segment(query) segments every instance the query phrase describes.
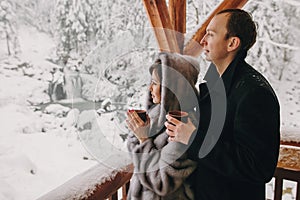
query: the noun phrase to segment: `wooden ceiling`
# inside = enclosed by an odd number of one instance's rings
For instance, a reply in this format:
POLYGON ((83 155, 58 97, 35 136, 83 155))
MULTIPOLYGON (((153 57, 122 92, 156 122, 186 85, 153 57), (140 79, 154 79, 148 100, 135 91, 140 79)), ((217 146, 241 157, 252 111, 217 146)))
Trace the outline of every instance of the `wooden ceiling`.
POLYGON ((175 52, 192 56, 197 57, 201 54, 202 50, 200 43, 201 40, 205 34, 206 28, 210 21, 216 13, 222 10, 230 8, 242 8, 246 4, 248 0, 225 0, 220 3, 216 8, 207 18, 201 26, 193 35, 193 36, 190 40, 185 42, 186 24, 186 0, 169 0, 169 4, 168 6, 165 0, 143 0, 144 6, 146 10, 149 20, 153 28, 155 35, 160 51, 175 52))

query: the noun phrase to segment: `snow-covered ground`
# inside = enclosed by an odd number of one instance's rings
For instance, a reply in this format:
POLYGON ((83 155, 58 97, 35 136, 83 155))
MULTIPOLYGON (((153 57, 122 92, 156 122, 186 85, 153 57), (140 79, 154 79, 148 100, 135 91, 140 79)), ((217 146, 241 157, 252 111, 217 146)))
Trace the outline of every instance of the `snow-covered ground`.
MULTIPOLYGON (((43 112, 35 112, 29 106, 27 100, 32 99, 33 101, 42 102, 47 100, 47 95, 43 96, 41 90, 47 87, 47 82, 42 80, 23 75, 23 71, 14 69, 12 64, 20 62, 15 60, 1 60, 0 69, 0 122, 1 126, 0 139, 0 199, 36 199, 41 195, 63 183, 75 175, 87 169, 96 164, 96 160, 85 158, 92 158, 86 151, 78 138, 78 136, 74 130, 64 130, 58 126, 61 122, 52 115, 41 113, 43 112)), ((47 71, 47 67, 52 65, 44 60, 50 52, 54 42, 45 34, 39 33, 33 28, 24 27, 20 29, 20 38, 22 53, 20 60, 30 62, 34 66, 39 66, 38 70, 47 71)))
MULTIPOLYGON (((0 139, 0 200, 5 199, 18 199, 27 200, 35 199, 60 185, 81 172, 97 164, 96 159, 103 161, 100 157, 104 155, 109 158, 110 152, 99 150, 95 144, 88 142, 96 140, 89 140, 90 135, 86 134, 88 131, 79 134, 72 125, 72 120, 68 121, 72 116, 63 116, 64 108, 53 107, 48 109, 48 113, 41 111, 36 111, 30 106, 30 102, 35 103, 47 102, 49 97, 43 91, 48 85, 50 67, 57 67, 46 60, 54 46, 53 40, 45 34, 37 31, 36 29, 23 26, 20 29, 21 61, 12 59, 4 59, 4 50, 0 47, 0 122, 1 126, 0 139), (18 67, 16 66, 25 62, 34 67, 18 67)), ((300 101, 300 90, 299 86, 300 74, 300 69, 293 69, 287 68, 288 72, 280 83, 272 83, 280 99, 282 110, 282 121, 283 127, 291 127, 299 129, 300 109, 299 105, 300 101)), ((113 115, 102 115, 102 118, 97 118, 97 123, 101 125, 101 132, 112 146, 106 149, 110 150, 115 147, 121 149, 125 149, 121 139, 117 133, 123 128, 116 126, 119 124, 112 121, 113 115), (102 120, 108 123, 102 123, 101 120, 102 120)), ((74 108, 72 112, 74 115, 79 112, 74 108)), ((273 187, 271 183, 268 190, 273 187)), ((88 114, 93 117, 92 113, 88 114)))
MULTIPOLYGON (((300 130, 300 62, 299 58, 300 54, 300 48, 296 53, 295 51, 293 62, 295 62, 295 65, 290 65, 285 67, 285 70, 281 81, 273 83, 275 89, 278 96, 280 102, 281 110, 282 129, 295 129, 300 130)), ((298 136, 298 137, 300 141, 300 136, 298 136)))

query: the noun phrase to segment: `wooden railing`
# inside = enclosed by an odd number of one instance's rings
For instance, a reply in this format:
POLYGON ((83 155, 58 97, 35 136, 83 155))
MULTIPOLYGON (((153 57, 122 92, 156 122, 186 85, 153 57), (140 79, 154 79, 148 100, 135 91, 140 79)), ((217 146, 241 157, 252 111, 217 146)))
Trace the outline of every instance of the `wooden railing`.
POLYGON ((129 186, 129 181, 131 178, 133 170, 132 164, 127 165, 116 169, 111 169, 104 165, 99 164, 76 176, 62 185, 53 190, 39 198, 38 200, 99 200, 103 200, 107 199, 114 200, 121 199, 118 196, 118 190, 121 189, 122 191, 122 200, 126 200, 129 186))
POLYGON ((129 182, 131 178, 132 174, 131 172, 128 172, 128 168, 132 168, 132 164, 123 171, 119 171, 113 179, 105 181, 104 183, 97 185, 95 189, 86 199, 91 200, 102 200, 106 199, 113 200, 118 200, 118 192, 121 188, 122 192, 121 197, 122 200, 126 200, 127 198, 128 191, 129 187, 129 182))
MULTIPOLYGON (((132 176, 133 168, 132 164, 112 170, 106 169, 100 164, 75 177, 61 186, 41 197, 40 200, 64 200, 68 199, 103 200, 107 199, 112 200, 117 200, 119 199, 126 200, 131 176, 132 176), (122 190, 120 199, 119 197, 118 190, 122 190), (103 170, 106 170, 106 175, 103 176, 103 170)), ((281 143, 280 155, 276 171, 274 175, 275 181, 274 196, 274 200, 281 200, 283 192, 283 180, 289 180, 297 182, 296 196, 295 200, 300 200, 300 143, 281 143)))
POLYGON ((280 154, 278 164, 277 163, 277 168, 274 175, 275 179, 274 200, 280 200, 282 199, 283 189, 283 180, 288 180, 297 182, 296 195, 295 200, 300 200, 300 143, 292 142, 281 142, 280 154))

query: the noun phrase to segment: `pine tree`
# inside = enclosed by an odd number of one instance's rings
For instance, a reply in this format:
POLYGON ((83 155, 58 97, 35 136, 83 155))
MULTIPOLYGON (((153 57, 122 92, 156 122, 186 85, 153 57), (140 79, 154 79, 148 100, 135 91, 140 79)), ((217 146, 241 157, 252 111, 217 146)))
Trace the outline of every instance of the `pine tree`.
POLYGON ((57 54, 64 65, 66 65, 69 59, 70 58, 78 60, 82 60, 87 54, 90 51, 92 44, 91 40, 93 39, 93 27, 94 23, 93 19, 94 17, 92 11, 93 6, 94 2, 87 0, 59 0, 56 7, 56 17, 58 24, 57 33, 58 39, 58 43, 57 54))
POLYGON ((14 2, 16 8, 16 13, 18 16, 18 23, 30 25, 40 30, 52 35, 53 34, 53 30, 54 20, 53 21, 54 13, 55 1, 41 0, 12 0, 12 2, 14 2))
POLYGON ((66 65, 68 60, 70 57, 70 53, 72 49, 71 32, 72 22, 70 18, 71 12, 71 8, 72 0, 59 0, 57 1, 56 10, 56 17, 58 26, 57 29, 58 44, 57 47, 57 54, 59 58, 63 65, 66 65))
POLYGON ((273 2, 275 1, 266 1, 262 2, 258 1, 254 1, 247 5, 246 9, 252 14, 254 19, 258 25, 258 35, 256 44, 250 52, 249 61, 261 71, 265 73, 270 79, 276 80, 280 80, 282 76, 285 66, 289 65, 291 61, 293 53, 293 50, 295 50, 294 41, 296 40, 296 36, 292 30, 295 28, 291 26, 292 15, 296 12, 296 8, 284 3, 283 1, 273 2))
POLYGON ((204 22, 208 16, 214 9, 217 5, 219 1, 220 0, 205 0, 201 1, 193 0, 188 0, 187 3, 187 33, 195 31, 195 27, 196 28, 204 22))
POLYGON ((6 40, 7 52, 8 56, 14 55, 15 57, 19 53, 20 49, 19 43, 17 35, 17 27, 14 12, 13 14, 12 3, 7 0, 4 0, 0 1, 0 39, 2 39, 6 40))

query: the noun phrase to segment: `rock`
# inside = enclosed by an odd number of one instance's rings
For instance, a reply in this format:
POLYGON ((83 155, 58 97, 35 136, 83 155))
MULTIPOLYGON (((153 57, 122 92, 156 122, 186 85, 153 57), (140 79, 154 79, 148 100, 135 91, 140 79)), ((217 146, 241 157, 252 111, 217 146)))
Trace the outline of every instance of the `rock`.
POLYGON ((96 123, 96 118, 97 114, 95 110, 85 110, 87 111, 83 111, 79 116, 78 121, 78 126, 77 126, 80 131, 87 130, 91 130, 94 123, 96 123))
POLYGON ((77 108, 73 108, 75 109, 70 110, 67 115, 64 123, 63 124, 63 128, 66 129, 73 126, 75 127, 77 124, 80 112, 77 108))
POLYGON ((68 107, 63 106, 59 104, 51 104, 45 108, 44 112, 48 114, 52 114, 58 117, 62 117, 66 116, 66 115, 70 110, 70 108, 68 107))

